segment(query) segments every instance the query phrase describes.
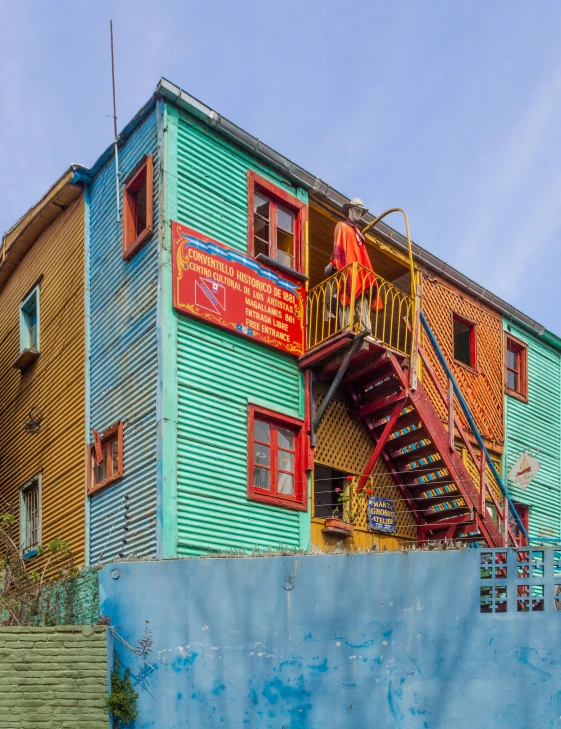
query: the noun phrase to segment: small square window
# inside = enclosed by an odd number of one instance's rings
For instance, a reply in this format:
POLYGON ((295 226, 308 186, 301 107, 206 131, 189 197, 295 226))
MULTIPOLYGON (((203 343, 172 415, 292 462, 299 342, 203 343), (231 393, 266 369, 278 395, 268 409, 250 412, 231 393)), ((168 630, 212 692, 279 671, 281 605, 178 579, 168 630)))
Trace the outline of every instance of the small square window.
POLYGON ((249 409, 248 458, 248 495, 250 499, 284 506, 295 509, 306 510, 306 478, 303 466, 304 435, 301 421, 250 405, 249 409))
POLYGON ((128 179, 123 190, 123 259, 128 260, 135 254, 151 235, 153 230, 153 162, 152 155, 147 155, 128 179))
POLYGON ((476 325, 468 320, 453 312, 453 352, 455 361, 465 365, 476 370, 476 325))
POLYGON ((527 345, 507 334, 506 336, 505 355, 505 376, 506 390, 507 394, 522 400, 527 401, 528 397, 528 349, 527 345))
POLYGON ((306 204, 250 170, 248 177, 248 222, 249 236, 248 247, 250 255, 267 264, 291 273, 303 273, 303 234, 306 217, 306 204))
POLYGON ((94 430, 94 443, 88 447, 89 478, 88 483, 88 494, 93 493, 124 476, 123 443, 123 423, 119 422, 101 434, 94 430))
POLYGON ((41 521, 40 498, 40 478, 38 475, 29 480, 20 490, 20 544, 22 555, 25 555, 38 547, 40 543, 40 529, 41 521))
POLYGON ((344 490, 347 485, 347 474, 338 470, 324 465, 316 464, 314 470, 314 517, 321 518, 330 518, 342 511, 342 504, 339 500, 339 496, 344 490))

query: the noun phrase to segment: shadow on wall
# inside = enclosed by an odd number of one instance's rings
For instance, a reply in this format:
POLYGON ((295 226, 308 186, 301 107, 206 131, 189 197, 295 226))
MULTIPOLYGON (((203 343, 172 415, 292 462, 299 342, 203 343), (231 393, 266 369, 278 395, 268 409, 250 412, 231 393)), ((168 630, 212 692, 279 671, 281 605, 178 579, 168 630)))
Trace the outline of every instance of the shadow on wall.
POLYGON ((118 640, 114 643, 122 662, 130 666, 139 696, 139 727, 260 727, 316 729, 320 727, 398 729, 463 729, 505 727, 519 728, 555 726, 561 714, 561 666, 557 650, 561 613, 555 610, 555 550, 542 550, 542 574, 518 570, 519 554, 512 550, 499 559, 495 550, 444 551, 229 559, 196 559, 112 564, 100 572, 100 609, 129 644, 138 645, 149 619, 154 642, 145 660, 118 640), (524 589, 530 596, 539 593, 540 584, 544 588, 543 610, 520 608, 524 589), (509 595, 503 607, 501 595, 509 595))

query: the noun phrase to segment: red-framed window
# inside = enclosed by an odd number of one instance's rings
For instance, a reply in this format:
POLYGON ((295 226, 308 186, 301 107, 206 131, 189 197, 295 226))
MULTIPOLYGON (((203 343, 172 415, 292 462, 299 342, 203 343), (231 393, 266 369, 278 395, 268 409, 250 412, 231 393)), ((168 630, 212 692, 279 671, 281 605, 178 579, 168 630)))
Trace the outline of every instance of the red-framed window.
POLYGON ((123 425, 122 421, 100 433, 94 430, 94 442, 88 448, 88 494, 94 493, 120 478, 124 475, 123 440, 123 425))
POLYGON ((248 229, 249 233, 248 250, 250 255, 270 265, 280 267, 304 274, 304 233, 307 216, 306 204, 253 171, 248 171, 248 229))
POLYGON ((452 316, 453 342, 453 353, 455 361, 471 368, 475 370, 477 366, 477 351, 476 324, 453 311, 452 316))
POLYGON ((123 238, 122 243, 124 260, 129 260, 140 248, 153 232, 153 160, 151 154, 143 158, 126 181, 123 192, 123 238))
POLYGON ((526 344, 508 334, 507 333, 505 345, 505 376, 506 390, 507 394, 527 402, 528 396, 528 348, 526 344))
POLYGON ((248 498, 254 500, 300 510, 307 510, 307 493, 304 463, 305 437, 303 421, 285 416, 275 412, 249 404, 248 413, 248 498))

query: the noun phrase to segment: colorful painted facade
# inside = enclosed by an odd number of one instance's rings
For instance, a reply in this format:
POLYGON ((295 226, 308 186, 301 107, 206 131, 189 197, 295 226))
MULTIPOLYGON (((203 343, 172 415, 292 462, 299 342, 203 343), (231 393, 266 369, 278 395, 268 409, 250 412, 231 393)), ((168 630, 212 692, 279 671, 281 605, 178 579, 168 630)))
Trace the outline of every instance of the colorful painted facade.
POLYGON ((561 376, 561 339, 546 331, 541 334, 516 324, 504 318, 504 332, 505 431, 504 472, 509 491, 524 517, 531 537, 551 539, 561 535, 561 402, 560 398, 561 376), (535 474, 530 470, 530 460, 534 460, 540 466, 535 474))
POLYGON ((496 469, 504 447, 501 315, 424 264, 412 266, 399 235, 380 224, 366 239, 376 276, 376 285, 356 283, 363 274, 355 267, 329 280, 324 273, 345 199, 205 107, 165 80, 153 98, 119 138, 120 219, 115 196, 115 161, 111 148, 93 169, 90 190, 90 422, 89 555, 93 562, 121 556, 185 556, 234 551, 322 548, 381 549, 425 539, 458 538, 498 545, 511 540, 511 511, 496 469), (381 302, 375 315, 369 314, 370 336, 359 335, 360 315, 348 322, 339 287, 356 286, 362 311, 371 310, 373 295, 381 302), (150 176, 149 217, 126 242, 139 189, 145 194, 150 176), (454 350, 458 326, 461 340, 467 330, 476 359, 464 363, 454 350), (351 342, 359 342, 336 388, 331 387, 351 342), (434 329, 434 348, 420 329, 421 308, 426 326, 434 329), (387 529, 372 510, 390 508, 387 529), (458 390, 452 414, 448 394, 453 381, 458 390), (282 309, 282 286, 296 295, 282 309), (306 329, 299 312, 307 288, 306 329), (286 215, 291 216, 289 250, 285 231, 286 215), (283 451, 278 441, 287 434, 290 442, 283 451), (440 366, 437 349, 452 369, 440 366))
POLYGON ((85 480, 86 410, 85 227, 83 177, 79 168, 68 171, 39 202, 3 237, 0 272, 0 512, 12 514, 15 520, 11 528, 12 541, 18 545, 31 570, 41 568, 45 561, 37 554, 37 548, 55 539, 64 539, 73 551, 78 564, 84 564, 85 528, 85 480))
MULTIPOLYGON (((417 247, 381 222, 367 232, 365 243, 376 277, 354 262, 329 276, 325 272, 346 198, 163 79, 154 95, 118 137, 118 160, 111 145, 91 170, 79 172, 84 197, 59 215, 63 221, 75 210, 86 303, 80 311, 82 376, 72 369, 73 398, 81 397, 80 504, 71 511, 87 562, 95 564, 114 559, 189 556, 249 551, 394 549, 417 541, 457 539, 495 546, 524 544, 526 530, 511 499, 528 504, 516 490, 507 492, 501 477, 520 448, 536 449, 529 427, 517 435, 528 412, 540 434, 549 393, 561 401, 551 343, 530 356, 528 404, 504 394, 504 313, 522 341, 535 323, 417 247), (546 359, 551 377, 540 385, 535 378, 546 359)), ((531 534, 560 530, 559 484, 548 483, 552 498, 542 501, 541 478, 555 472, 556 436, 551 432, 546 465, 536 479, 531 534)), ((27 282, 38 275, 26 259, 4 288, 21 276, 27 282)), ((10 475, 6 495, 19 487, 10 475)), ((63 454, 61 434, 52 443, 63 454)))

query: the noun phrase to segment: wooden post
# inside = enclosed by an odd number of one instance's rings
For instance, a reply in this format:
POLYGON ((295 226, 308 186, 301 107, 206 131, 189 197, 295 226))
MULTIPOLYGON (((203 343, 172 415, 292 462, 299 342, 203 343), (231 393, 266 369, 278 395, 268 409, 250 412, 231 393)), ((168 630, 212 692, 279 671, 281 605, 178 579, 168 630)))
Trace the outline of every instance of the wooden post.
POLYGON ((483 516, 485 514, 486 504, 485 496, 486 480, 485 472, 486 468, 486 462, 485 453, 482 448, 480 458, 480 464, 479 468, 480 472, 480 512, 483 516))
POLYGON ((353 262, 350 267, 349 272, 351 276, 351 292, 349 304, 349 329, 352 333, 355 331, 354 327, 355 305, 356 293, 357 277, 358 263, 353 262))
POLYGON ((449 447, 451 453, 455 450, 454 435, 454 390, 452 380, 448 378, 448 419, 449 441, 449 447))

